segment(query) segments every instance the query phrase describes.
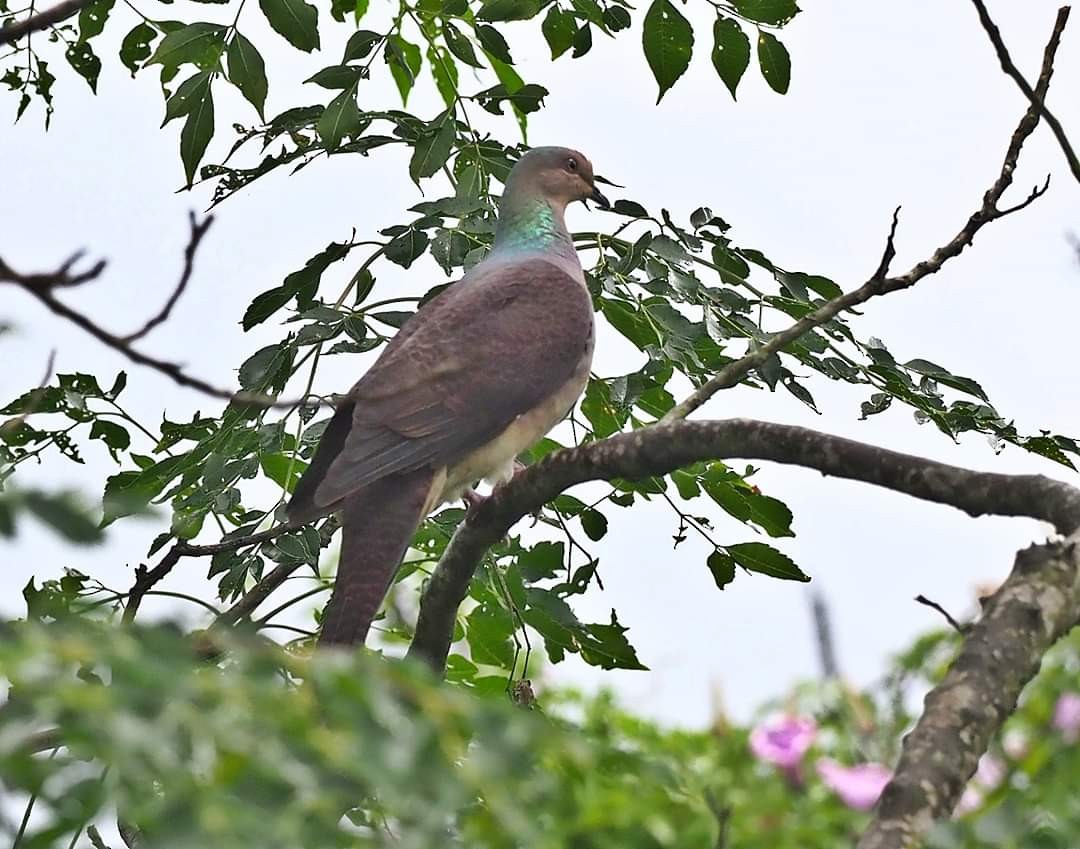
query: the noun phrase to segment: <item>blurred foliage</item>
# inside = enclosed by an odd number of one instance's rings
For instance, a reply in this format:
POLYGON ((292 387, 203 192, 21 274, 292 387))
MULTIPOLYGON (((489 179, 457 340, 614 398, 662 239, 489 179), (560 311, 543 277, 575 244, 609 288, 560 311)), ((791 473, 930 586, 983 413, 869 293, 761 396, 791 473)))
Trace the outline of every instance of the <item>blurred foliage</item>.
MULTIPOLYGON (((815 762, 826 757, 853 764, 875 759, 893 763, 902 733, 913 719, 907 707, 926 685, 938 679, 958 646, 953 632, 930 634, 898 659, 882 685, 862 694, 839 682, 807 683, 765 709, 814 719, 817 738, 793 771, 757 759, 748 744, 749 730, 717 715, 710 730, 667 730, 625 712, 604 695, 591 699, 541 688, 537 697, 512 699, 504 689, 483 693, 432 680, 425 669, 360 653, 297 653, 235 630, 213 635, 213 653, 205 631, 187 635, 170 626, 128 628, 54 608, 49 616, 6 625, 0 647, 0 676, 9 693, 0 707, 0 776, 8 799, 32 805, 17 845, 25 848, 88 844, 76 836, 91 823, 108 836, 116 814, 150 846, 266 846, 673 847, 795 849, 849 845, 869 815, 849 808, 816 774, 815 762)), ((974 802, 933 836, 933 849, 1069 849, 1080 830, 1080 809, 1073 789, 1080 772, 1079 728, 1055 727, 1054 706, 1062 694, 1080 688, 1080 637, 1074 636, 1054 650, 989 756, 1002 764, 993 787, 971 786, 974 802)), ((9 836, 20 827, 5 821, 9 836)))

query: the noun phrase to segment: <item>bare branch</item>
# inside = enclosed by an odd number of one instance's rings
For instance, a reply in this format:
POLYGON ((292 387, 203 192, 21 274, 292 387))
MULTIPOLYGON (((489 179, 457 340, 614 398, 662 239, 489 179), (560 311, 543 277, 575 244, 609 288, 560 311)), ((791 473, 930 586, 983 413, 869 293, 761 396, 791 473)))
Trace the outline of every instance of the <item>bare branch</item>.
POLYGON ((99 278, 107 263, 102 259, 85 271, 73 273, 72 269, 82 256, 81 252, 72 256, 53 272, 24 274, 16 272, 0 257, 0 283, 12 283, 35 297, 51 311, 74 324, 135 363, 152 369, 168 377, 178 384, 226 401, 260 407, 294 407, 301 403, 331 403, 320 398, 310 399, 276 400, 260 393, 236 391, 218 387, 185 372, 180 365, 147 355, 132 347, 132 343, 140 339, 167 319, 190 279, 197 249, 214 219, 211 215, 199 222, 192 213, 190 238, 184 252, 185 261, 179 282, 161 311, 150 319, 137 332, 124 336, 119 336, 101 327, 94 320, 61 302, 56 296, 54 290, 78 286, 99 278))
POLYGON ((191 234, 184 252, 184 267, 180 278, 176 287, 163 308, 159 313, 147 321, 144 326, 137 331, 122 338, 123 342, 128 345, 148 334, 153 329, 167 320, 172 310, 187 286, 193 270, 194 259, 200 242, 213 222, 213 216, 208 216, 200 222, 193 212, 189 212, 189 219, 191 234))
POLYGON ((972 471, 797 427, 745 419, 714 421, 679 421, 651 426, 551 454, 520 473, 472 510, 453 535, 423 594, 414 640, 408 652, 441 672, 446 659, 458 607, 465 598, 472 575, 489 547, 504 537, 515 522, 537 510, 571 486, 591 480, 638 479, 665 474, 696 461, 719 459, 757 459, 809 467, 828 475, 874 484, 925 500, 953 506, 973 516, 988 515, 1025 516, 1049 521, 1063 535, 1080 528, 1080 490, 1058 481, 1035 475, 1008 475, 972 471))
POLYGON ((231 551, 270 540, 290 530, 294 530, 297 526, 289 524, 283 524, 261 532, 242 536, 212 544, 196 545, 181 541, 176 542, 153 569, 149 569, 144 565, 137 566, 135 582, 129 592, 122 619, 126 623, 133 621, 143 598, 149 590, 166 577, 183 557, 211 556, 218 553, 231 551))
POLYGON ((921 594, 913 599, 918 603, 927 606, 941 614, 952 628, 960 634, 966 634, 970 629, 970 624, 964 624, 955 619, 943 606, 921 594))
MULTIPOLYGON (((894 212, 892 224, 881 261, 875 273, 861 286, 827 302, 743 357, 728 364, 664 416, 664 422, 686 418, 718 392, 735 386, 754 369, 760 367, 773 355, 811 330, 826 323, 840 313, 880 295, 909 288, 940 270, 943 265, 970 245, 980 229, 988 223, 1025 208, 1047 190, 1048 184, 1033 190, 1026 200, 1010 208, 1000 209, 998 204, 1007 188, 1012 184, 1013 176, 1022 147, 1038 123, 1041 108, 1033 102, 1018 124, 1011 138, 998 177, 984 195, 981 204, 954 237, 936 250, 928 259, 918 263, 903 275, 892 277, 885 276, 895 254, 894 244, 899 208, 894 212)), ((1043 63, 1035 93, 1040 101, 1045 97, 1053 72, 1053 63, 1067 16, 1059 13, 1057 22, 1044 51, 1043 63)))
POLYGON ((89 4, 90 0, 64 0, 56 5, 38 14, 29 16, 6 27, 0 28, 0 46, 11 44, 32 33, 46 29, 78 13, 81 9, 89 4))
POLYGON ((950 816, 991 739, 1014 710, 1022 688, 1037 674, 1043 654, 1061 637, 1080 622, 1080 533, 1074 533, 1066 540, 1028 548, 1017 555, 1012 574, 986 602, 982 617, 970 628, 961 651, 942 682, 926 696, 924 712, 913 730, 905 736, 899 762, 878 804, 873 819, 857 845, 857 849, 904 849, 918 845, 937 820, 950 816))
MULTIPOLYGON (((999 29, 989 15, 983 0, 972 0, 982 25, 988 36, 996 52, 1003 71, 1011 78, 1052 130, 1065 156, 1074 178, 1080 182, 1080 162, 1068 139, 1060 122, 1048 109, 1045 104, 1045 91, 1041 93, 1033 90, 1014 63, 1004 43, 999 29)), ((1067 22, 1071 9, 1066 5, 1058 10, 1054 32, 1059 37, 1067 22)))

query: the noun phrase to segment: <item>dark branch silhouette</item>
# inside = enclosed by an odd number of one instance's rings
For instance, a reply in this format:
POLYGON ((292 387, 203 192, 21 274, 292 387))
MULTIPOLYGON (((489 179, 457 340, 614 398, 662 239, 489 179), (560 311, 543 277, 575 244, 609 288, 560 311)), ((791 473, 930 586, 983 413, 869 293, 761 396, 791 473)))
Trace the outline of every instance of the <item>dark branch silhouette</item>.
POLYGON ((8 26, 0 28, 0 46, 11 44, 32 33, 49 28, 76 14, 92 0, 65 0, 38 14, 29 16, 8 26))
MULTIPOLYGON (((1014 63, 1004 42, 999 29, 990 16, 982 0, 973 0, 979 19, 995 50, 1004 73, 1014 80, 1017 86, 1033 105, 1051 129, 1065 156, 1070 169, 1075 179, 1080 183, 1080 162, 1060 122, 1045 105, 1045 92, 1039 93, 1037 86, 1034 91, 1014 63)), ((1065 26, 1072 8, 1066 6, 1058 9, 1054 32, 1058 37, 1065 26)))
POLYGON ((16 285, 33 296, 51 311, 74 324, 134 363, 153 369, 180 385, 226 401, 260 407, 290 408, 302 404, 323 404, 328 402, 320 398, 277 400, 260 393, 233 390, 217 387, 184 371, 181 365, 145 354, 133 347, 133 343, 141 339, 169 318, 175 305, 187 287, 193 272, 196 254, 202 240, 213 221, 213 215, 200 220, 192 213, 190 217, 191 232, 184 253, 184 263, 180 278, 162 309, 133 333, 125 335, 114 334, 99 325, 95 320, 63 303, 56 295, 56 291, 83 285, 99 278, 108 263, 101 259, 85 271, 73 272, 74 267, 84 255, 81 251, 73 255, 53 272, 19 273, 0 257, 0 282, 16 285))

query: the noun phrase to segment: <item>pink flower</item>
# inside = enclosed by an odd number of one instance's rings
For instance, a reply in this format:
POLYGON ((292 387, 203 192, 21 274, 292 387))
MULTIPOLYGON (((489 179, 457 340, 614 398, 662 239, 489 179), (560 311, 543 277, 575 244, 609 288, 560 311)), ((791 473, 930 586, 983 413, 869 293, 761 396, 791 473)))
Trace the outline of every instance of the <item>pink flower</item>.
POLYGON ((1005 764, 995 756, 987 753, 980 759, 975 773, 965 790, 954 812, 954 816, 962 816, 981 807, 985 799, 985 794, 991 791, 999 785, 1005 776, 1007 771, 1005 764))
POLYGON ((816 735, 816 725, 812 718, 792 715, 777 715, 768 719, 757 726, 751 731, 749 742, 751 750, 757 759, 773 763, 786 770, 792 770, 796 768, 813 742, 816 735))
POLYGON ((1080 693, 1070 692, 1061 695, 1056 704, 1052 723, 1054 728, 1061 732, 1064 739, 1068 742, 1072 743, 1080 739, 1080 693))
POLYGON ((1002 741, 1002 747, 1009 758, 1015 761, 1021 760, 1027 755, 1029 748, 1029 742, 1025 733, 1016 729, 1011 729, 1004 734, 1002 741))
POLYGON ((992 790, 998 786, 1006 774, 1006 766, 1002 761, 993 755, 988 753, 983 755, 978 764, 973 780, 979 784, 985 790, 992 790))
POLYGON ((965 789, 954 811, 954 817, 960 817, 972 812, 980 808, 984 800, 982 793, 972 785, 969 784, 965 789))
POLYGON ((854 809, 862 811, 870 810, 874 806, 892 775, 891 771, 881 764, 872 762, 848 767, 826 757, 816 763, 817 771, 824 783, 837 793, 845 804, 854 809))

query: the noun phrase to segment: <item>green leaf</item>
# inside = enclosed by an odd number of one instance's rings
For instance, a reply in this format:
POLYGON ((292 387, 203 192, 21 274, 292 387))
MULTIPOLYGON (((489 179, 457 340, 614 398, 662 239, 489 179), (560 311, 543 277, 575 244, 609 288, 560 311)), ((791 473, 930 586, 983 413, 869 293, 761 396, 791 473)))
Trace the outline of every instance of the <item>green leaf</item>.
POLYGON ((239 89, 243 95, 256 109, 260 117, 264 119, 264 106, 268 87, 263 58, 252 42, 237 31, 227 50, 228 80, 239 89))
POLYGON ((788 557, 765 543, 749 542, 724 547, 725 551, 733 558, 736 564, 750 571, 781 579, 807 582, 811 579, 788 557))
POLYGON ((150 43, 157 37, 157 31, 145 22, 141 22, 129 31, 122 41, 119 55, 122 63, 130 70, 133 76, 140 69, 141 63, 151 55, 150 43))
POLYGON ((216 69, 224 46, 225 26, 203 22, 196 22, 167 33, 162 41, 146 64, 162 64, 164 73, 171 78, 181 64, 190 63, 204 69, 216 69))
POLYGON ((787 23, 800 11, 794 0, 734 0, 734 6, 738 13, 756 22, 772 25, 781 26, 787 23))
POLYGON ((357 67, 348 65, 327 66, 304 81, 306 83, 313 83, 327 89, 334 90, 346 89, 357 84, 361 75, 361 69, 357 67))
POLYGON ((511 639, 515 629, 511 613, 503 607, 486 602, 473 609, 466 618, 466 638, 470 648, 471 658, 475 663, 509 668, 513 663, 514 649, 511 639))
POLYGON ((264 474, 288 492, 292 493, 300 477, 306 469, 308 464, 297 458, 279 453, 264 453, 259 456, 260 465, 264 474))
POLYGON ((763 76, 770 87, 779 94, 786 94, 790 81, 790 57, 784 45, 774 36, 770 32, 760 31, 758 41, 757 50, 759 65, 763 76))
POLYGON ((435 45, 429 47, 427 54, 429 66, 439 92, 448 109, 453 109, 458 101, 458 72, 457 65, 450 53, 444 48, 435 45))
POLYGON ((601 539, 606 535, 608 528, 608 522, 606 517, 598 511, 590 508, 584 511, 578 516, 586 535, 592 540, 597 541, 601 539))
POLYGON ((304 309, 308 308, 316 293, 321 276, 329 266, 347 256, 352 247, 348 244, 332 242, 322 251, 309 259, 303 268, 288 275, 281 286, 262 293, 253 300, 246 311, 242 321, 245 332, 263 321, 295 297, 299 308, 304 309))
POLYGON ((546 579, 555 577, 563 567, 565 552, 563 542, 541 541, 530 549, 521 553, 518 558, 517 565, 524 580, 531 583, 546 579))
POLYGON ((92 91, 96 94, 96 86, 101 67, 101 62, 87 42, 78 42, 69 46, 65 52, 65 58, 74 70, 85 79, 92 91))
POLYGON ((187 119, 181 132, 180 149, 188 186, 192 184, 195 173, 214 131, 214 109, 211 86, 207 84, 200 99, 192 103, 187 119))
POLYGON ((238 382, 244 390, 259 391, 273 378, 281 363, 284 347, 280 342, 260 349, 243 362, 238 371, 238 382))
POLYGON ((714 67, 734 99, 735 99, 737 86, 749 64, 751 52, 749 39, 735 20, 718 15, 713 28, 714 44, 711 56, 714 67))
POLYGON ((301 0, 260 0, 260 7, 272 28, 298 49, 307 52, 311 52, 320 46, 318 27, 318 13, 317 8, 301 0))
POLYGON ((384 54, 384 58, 389 67, 402 100, 403 105, 407 104, 408 96, 420 72, 422 64, 422 59, 419 47, 397 34, 393 34, 387 39, 384 54))
POLYGON ((101 530, 75 496, 69 493, 47 494, 35 490, 20 493, 23 502, 29 511, 67 540, 76 544, 98 543, 102 538, 101 530))
POLYGON ((708 556, 707 564, 718 588, 722 590, 734 579, 736 565, 735 560, 721 549, 717 549, 708 556))
POLYGON ((213 74, 209 71, 198 71, 193 76, 181 83, 171 97, 167 100, 165 116, 162 125, 163 126, 173 119, 187 115, 206 97, 213 74))
POLYGON ((361 19, 366 15, 370 5, 370 0, 332 0, 331 5, 331 14, 334 19, 339 22, 344 22, 346 14, 352 13, 354 17, 354 23, 358 24, 361 19))
POLYGON ((98 35, 102 32, 110 12, 115 4, 115 0, 95 0, 82 8, 78 15, 79 33, 79 41, 86 41, 98 35))
POLYGON ((567 51, 572 46, 577 28, 576 20, 572 14, 561 9, 556 5, 552 5, 549 10, 542 24, 542 32, 551 52, 552 59, 556 59, 567 51))
POLYGON ((575 34, 572 43, 573 48, 572 57, 579 58, 588 53, 592 46, 592 26, 586 22, 582 24, 575 34))
POLYGON ((410 229, 395 238, 389 243, 384 251, 384 256, 390 261, 405 268, 409 267, 416 258, 423 254, 429 242, 429 238, 425 231, 410 229))
POLYGON ((430 177, 439 171, 447 161, 452 151, 456 135, 455 119, 448 114, 443 117, 442 122, 436 130, 423 136, 416 144, 409 165, 409 175, 417 185, 420 179, 430 177))
POLYGON ((980 385, 974 380, 952 374, 942 367, 932 362, 922 359, 912 359, 902 365, 906 368, 931 378, 942 384, 975 396, 988 403, 989 399, 980 385))
POLYGON ((481 20, 498 22, 526 20, 536 16, 542 7, 540 0, 485 0, 476 16, 481 20))
POLYGON ((328 151, 332 151, 339 145, 343 137, 354 134, 360 128, 361 116, 356 100, 356 85, 354 84, 335 97, 327 106, 317 124, 317 131, 328 151))
POLYGON ((506 65, 512 65, 513 61, 507 43, 500 32, 490 25, 483 24, 476 27, 476 33, 484 51, 506 65))
POLYGON ((659 86, 658 103, 675 82, 688 68, 693 48, 694 38, 691 25, 669 0, 653 0, 645 16, 643 31, 643 48, 648 63, 659 86))
POLYGON ((347 42, 342 62, 348 62, 363 58, 370 54, 375 45, 383 39, 382 35, 368 30, 359 30, 352 35, 347 42))
POLYGON ((130 436, 127 430, 115 422, 103 419, 96 419, 91 427, 90 438, 103 440, 107 446, 114 460, 119 460, 117 451, 127 449, 130 445, 130 436))
POLYGON ((604 669, 648 670, 648 668, 640 662, 633 647, 624 635, 628 629, 619 624, 614 608, 610 615, 610 624, 588 624, 584 626, 588 639, 582 640, 581 653, 586 662, 604 669))
POLYGON ((472 41, 448 20, 443 25, 443 35, 448 47, 453 55, 463 62, 473 67, 480 68, 484 67, 477 57, 472 41))

